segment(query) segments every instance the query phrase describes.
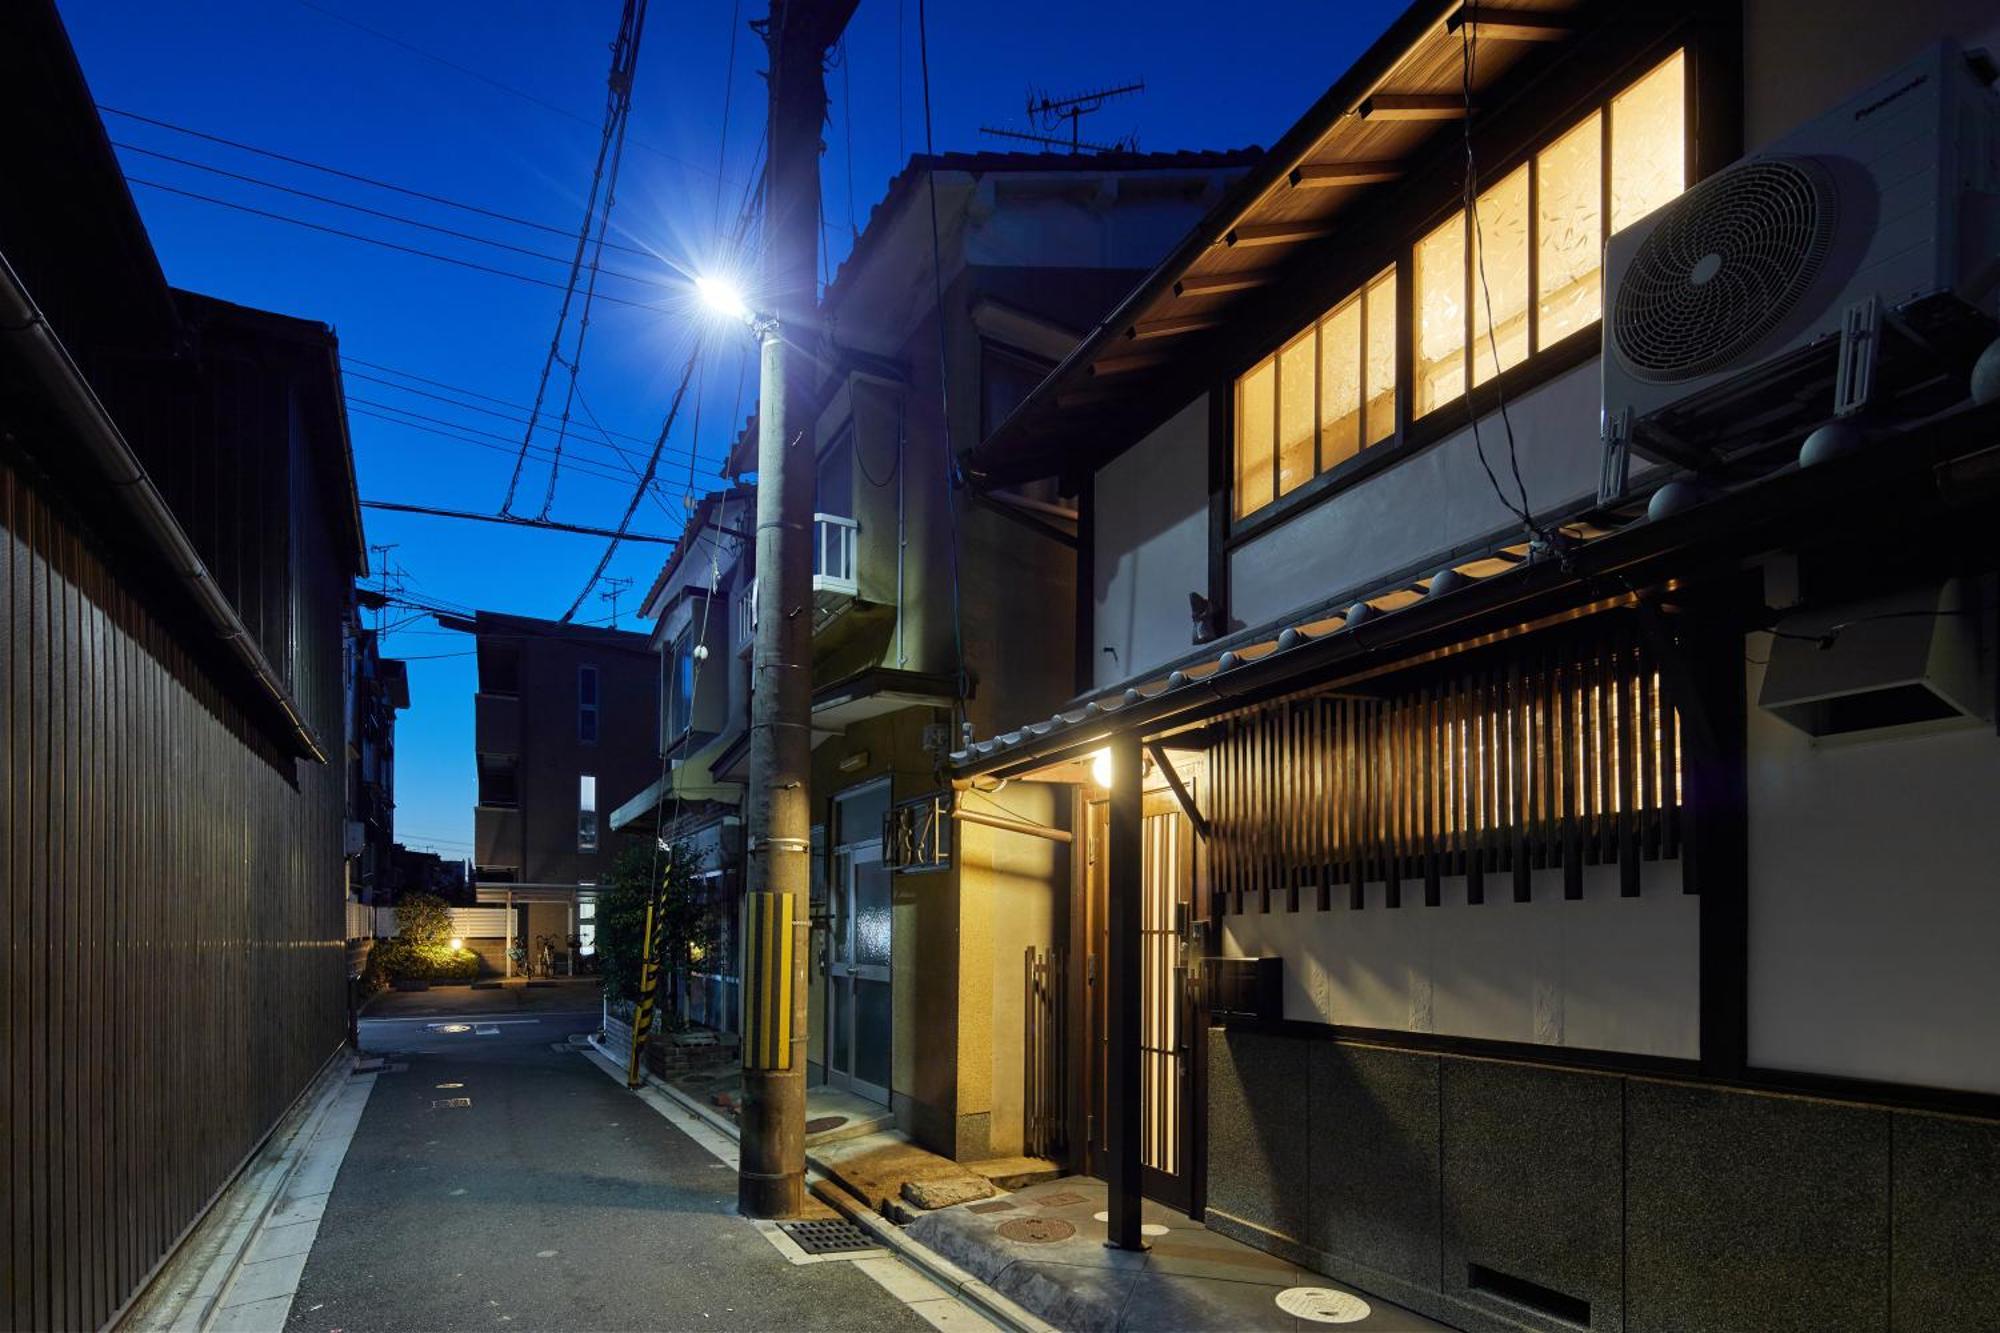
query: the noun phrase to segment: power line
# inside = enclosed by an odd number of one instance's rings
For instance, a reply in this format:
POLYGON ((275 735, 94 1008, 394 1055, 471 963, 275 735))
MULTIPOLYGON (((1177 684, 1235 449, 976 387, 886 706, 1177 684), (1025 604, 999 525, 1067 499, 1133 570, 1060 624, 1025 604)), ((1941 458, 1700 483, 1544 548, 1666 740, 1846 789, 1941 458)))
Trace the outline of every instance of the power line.
MULTIPOLYGON (((356 203, 215 166, 191 159, 114 140, 114 147, 230 179, 412 227, 464 240, 527 257, 558 264, 568 262, 560 256, 356 203)), ((671 285, 661 280, 618 270, 606 269, 613 276, 645 286, 664 287, 671 285)))
MULTIPOLYGON (((399 413, 419 421, 465 431, 513 444, 513 437, 499 434, 465 423, 430 415, 396 405, 350 394, 346 400, 352 405, 399 413)), ((606 470, 605 474, 616 480, 623 480, 608 471, 608 465, 595 459, 586 459, 583 464, 606 470)), ((545 446, 534 451, 536 456, 547 458, 551 453, 545 446)), ((625 462, 626 471, 635 477, 638 473, 638 469, 625 462)), ((693 457, 675 449, 672 453, 676 460, 687 455, 693 462, 693 457)), ((624 461, 621 452, 620 461, 624 461)))
MULTIPOLYGON (((350 414, 378 420, 445 439, 487 449, 512 456, 516 453, 518 443, 511 438, 454 423, 446 423, 450 429, 383 413, 357 404, 350 399, 348 409, 350 414), (481 440, 472 436, 485 436, 481 440)), ((630 480, 595 464, 577 463, 587 475, 616 483, 626 482, 630 480)), ((531 456, 547 458, 547 450, 535 449, 531 456)))
MULTIPOLYGON (((255 155, 500 221, 563 237, 570 235, 566 228, 504 212, 339 168, 305 158, 268 149, 147 115, 102 104, 95 104, 98 111, 255 155)), ((652 252, 641 247, 610 243, 612 247, 647 258, 658 258, 652 252)))
MULTIPOLYGON (((424 58, 580 124, 593 125, 588 118, 579 113, 503 82, 483 72, 455 62, 426 49, 306 0, 297 0, 305 7, 424 58)), ((634 138, 634 144, 664 159, 705 175, 721 174, 645 141, 634 138)))
MULTIPOLYGON (((625 0, 614 46, 601 133, 591 183, 562 300, 517 458, 499 513, 509 513, 519 485, 529 443, 542 410, 550 375, 561 354, 561 346, 596 218, 600 189, 604 194, 603 218, 598 225, 599 246, 590 263, 590 274, 574 352, 566 364, 572 398, 593 303, 604 229, 608 224, 629 110, 631 89, 645 13, 645 0, 625 0)), ((553 499, 569 412, 567 398, 541 514, 545 517, 553 499)))
MULTIPOLYGON (((250 206, 127 174, 126 179, 131 183, 315 231, 359 241, 398 252, 553 290, 563 290, 563 284, 334 227, 250 206)), ((655 313, 671 313, 664 305, 602 295, 602 300, 655 313)))
MULTIPOLYGON (((515 424, 523 424, 527 418, 512 413, 461 401, 448 395, 411 387, 384 377, 349 371, 346 378, 380 385, 395 391, 446 404, 500 419, 515 424)), ((593 416, 592 425, 600 434, 650 444, 645 439, 622 432, 612 432, 597 425, 593 416)), ((628 471, 637 476, 638 469, 630 464, 630 452, 615 445, 606 444, 617 457, 626 461, 628 471)), ((357 398, 353 401, 368 402, 372 401, 357 398)), ((378 406, 391 406, 386 404, 374 404, 378 406)))
POLYGON ((550 519, 491 514, 379 500, 361 500, 362 507, 410 514, 524 527, 547 531, 594 536, 614 537, 620 540, 673 546, 680 538, 623 531, 616 532, 604 528, 566 523, 550 519))

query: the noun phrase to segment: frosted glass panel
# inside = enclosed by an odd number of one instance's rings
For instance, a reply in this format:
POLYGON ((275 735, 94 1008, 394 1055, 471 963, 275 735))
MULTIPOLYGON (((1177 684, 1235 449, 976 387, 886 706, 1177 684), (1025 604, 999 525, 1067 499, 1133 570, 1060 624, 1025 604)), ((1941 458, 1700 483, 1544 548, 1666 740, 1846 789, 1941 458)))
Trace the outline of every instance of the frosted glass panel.
POLYGON ((1414 251, 1417 331, 1415 354, 1416 403, 1413 415, 1420 416, 1460 396, 1465 390, 1464 340, 1466 323, 1465 290, 1465 221, 1463 213, 1456 214, 1418 243, 1414 251))
POLYGON ((1528 352, 1529 258, 1528 170, 1524 165, 1478 197, 1472 289, 1474 300, 1473 334, 1475 383, 1483 383, 1495 376, 1496 368, 1505 369, 1524 361, 1528 352))
POLYGON ((1275 360, 1269 358, 1239 379, 1236 409, 1236 440, 1235 515, 1240 518, 1264 506, 1273 500, 1273 445, 1275 426, 1275 360))
POLYGON ((1538 346, 1547 346, 1596 321, 1601 316, 1602 188, 1602 115, 1594 114, 1537 155, 1535 169, 1537 174, 1538 346))
POLYGON ((1684 55, 1678 52, 1612 101, 1611 113, 1611 230, 1615 232, 1640 219, 1685 190, 1685 152, 1684 55))
POLYGON ((1361 364, 1361 300, 1351 299, 1320 324, 1321 376, 1321 468, 1329 468, 1354 455, 1360 447, 1360 417, 1362 405, 1361 364))
POLYGON ((1365 364, 1366 420, 1365 443, 1371 445, 1390 437, 1395 428, 1396 352, 1396 306, 1395 273, 1393 268, 1370 283, 1366 293, 1366 353, 1365 364))
POLYGON ((857 860, 853 863, 854 887, 854 962, 858 965, 886 966, 891 962, 892 928, 890 878, 888 869, 878 860, 857 860))
POLYGON ((1311 329, 1283 349, 1278 358, 1278 494, 1287 494, 1313 475, 1315 468, 1315 339, 1311 329))

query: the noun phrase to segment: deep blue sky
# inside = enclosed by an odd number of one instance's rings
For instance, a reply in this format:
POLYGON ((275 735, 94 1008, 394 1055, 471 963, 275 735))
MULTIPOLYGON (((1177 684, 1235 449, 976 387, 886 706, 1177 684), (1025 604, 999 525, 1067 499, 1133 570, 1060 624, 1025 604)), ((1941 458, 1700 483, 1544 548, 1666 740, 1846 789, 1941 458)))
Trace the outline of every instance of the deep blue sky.
MULTIPOLYGON (((98 102, 560 227, 576 227, 595 149, 618 0, 209 0, 198 6, 139 0, 61 0, 61 10, 98 102)), ((997 5, 938 1, 929 11, 935 141, 940 151, 1008 146, 978 132, 982 123, 1026 129, 1022 100, 1031 84, 1055 94, 1143 78, 1147 92, 1112 104, 1086 125, 1103 139, 1136 132, 1145 150, 1270 144, 1401 9, 1386 0, 1267 0, 1234 22, 1207 3, 1019 0, 997 5)), ((344 354, 519 404, 531 400, 561 294, 134 186, 134 192, 170 281, 224 299, 326 321, 338 329, 344 354)), ((725 146, 732 4, 653 1, 639 65, 613 232, 658 258, 618 252, 606 265, 669 284, 716 253, 717 165, 723 162, 725 219, 736 211, 763 123, 762 43, 739 26, 725 146)), ((915 0, 862 0, 848 38, 845 69, 834 69, 823 181, 833 263, 846 251, 849 214, 861 224, 906 155, 924 146, 915 0)), ((604 548, 601 540, 367 511, 369 542, 389 543, 413 593, 461 605, 556 617, 574 598, 604 548)), ((472 667, 466 640, 421 618, 394 632, 386 648, 411 660, 413 705, 399 728, 398 832, 406 843, 468 856, 473 802, 472 667)), ((604 427, 652 439, 698 324, 694 315, 598 305, 583 362, 582 393, 604 427)), ((498 509, 512 467, 510 445, 470 446, 369 417, 358 403, 351 423, 362 496, 485 511, 498 509)), ((113 139, 563 256, 574 240, 478 218, 107 115, 113 139)), ((128 174, 559 282, 564 266, 374 219, 129 152, 128 174)), ((676 532, 694 444, 697 491, 711 481, 732 425, 754 396, 754 371, 737 399, 742 345, 727 338, 706 358, 699 438, 690 411, 668 441, 666 501, 641 505, 634 529, 676 532)), ((607 476, 564 470, 550 515, 573 522, 614 525, 631 492, 630 478, 597 439, 575 456, 607 476)), ((398 391, 360 376, 400 377, 349 361, 349 395, 518 438, 518 423, 398 391)), ((619 605, 626 625, 665 548, 626 546, 609 571, 633 581, 619 605)), ((531 460, 515 510, 539 511, 548 469, 531 460)), ((686 295, 607 278, 603 293, 678 302, 686 295)), ((611 610, 594 596, 578 618, 600 620, 611 610)), ((745 0, 737 19, 762 17, 763 0, 745 0)))

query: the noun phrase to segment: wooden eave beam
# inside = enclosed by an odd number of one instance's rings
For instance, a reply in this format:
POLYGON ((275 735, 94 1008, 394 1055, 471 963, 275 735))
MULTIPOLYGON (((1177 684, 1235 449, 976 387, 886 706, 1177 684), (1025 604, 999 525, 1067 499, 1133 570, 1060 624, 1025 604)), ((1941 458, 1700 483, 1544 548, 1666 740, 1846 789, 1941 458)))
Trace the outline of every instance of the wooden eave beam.
POLYGON ((1163 353, 1143 353, 1132 355, 1103 357, 1090 365, 1089 374, 1094 379, 1146 370, 1166 363, 1170 359, 1163 353))
POLYGON ((1304 163, 1290 173, 1290 184, 1295 188, 1337 188, 1395 181, 1405 175, 1401 164, 1389 162, 1304 163))
POLYGON ((1564 40, 1575 31, 1573 24, 1566 15, 1490 10, 1481 15, 1478 5, 1467 4, 1450 16, 1446 24, 1447 33, 1457 35, 1470 21, 1475 39, 1526 42, 1552 42, 1564 40))
POLYGON ((1173 290, 1176 297, 1196 297, 1227 294, 1256 288, 1268 284, 1276 276, 1272 270, 1247 270, 1242 272, 1184 277, 1175 283, 1173 290))
POLYGON ((1465 98, 1455 94, 1415 94, 1375 93, 1361 103, 1357 113, 1364 120, 1389 121, 1439 121, 1465 118, 1467 112, 1465 98))
POLYGON ((1177 316, 1146 320, 1134 325, 1128 332, 1128 338, 1137 341, 1173 336, 1210 329, 1218 326, 1223 322, 1219 314, 1204 314, 1200 315, 1177 316))
POLYGON ((1282 245, 1323 238, 1332 234, 1335 228, 1331 220, 1323 221, 1241 225, 1231 230, 1226 237, 1226 243, 1233 247, 1244 247, 1270 245, 1282 245))

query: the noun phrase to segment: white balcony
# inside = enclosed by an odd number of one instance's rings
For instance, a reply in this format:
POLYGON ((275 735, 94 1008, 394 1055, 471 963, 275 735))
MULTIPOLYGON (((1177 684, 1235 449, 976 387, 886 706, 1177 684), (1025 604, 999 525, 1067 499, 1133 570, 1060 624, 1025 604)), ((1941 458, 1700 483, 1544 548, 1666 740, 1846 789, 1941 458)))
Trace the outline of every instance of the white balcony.
POLYGON ((857 595, 856 568, 857 522, 852 518, 815 512, 813 527, 814 548, 813 583, 816 604, 823 604, 827 598, 852 598, 857 595))

